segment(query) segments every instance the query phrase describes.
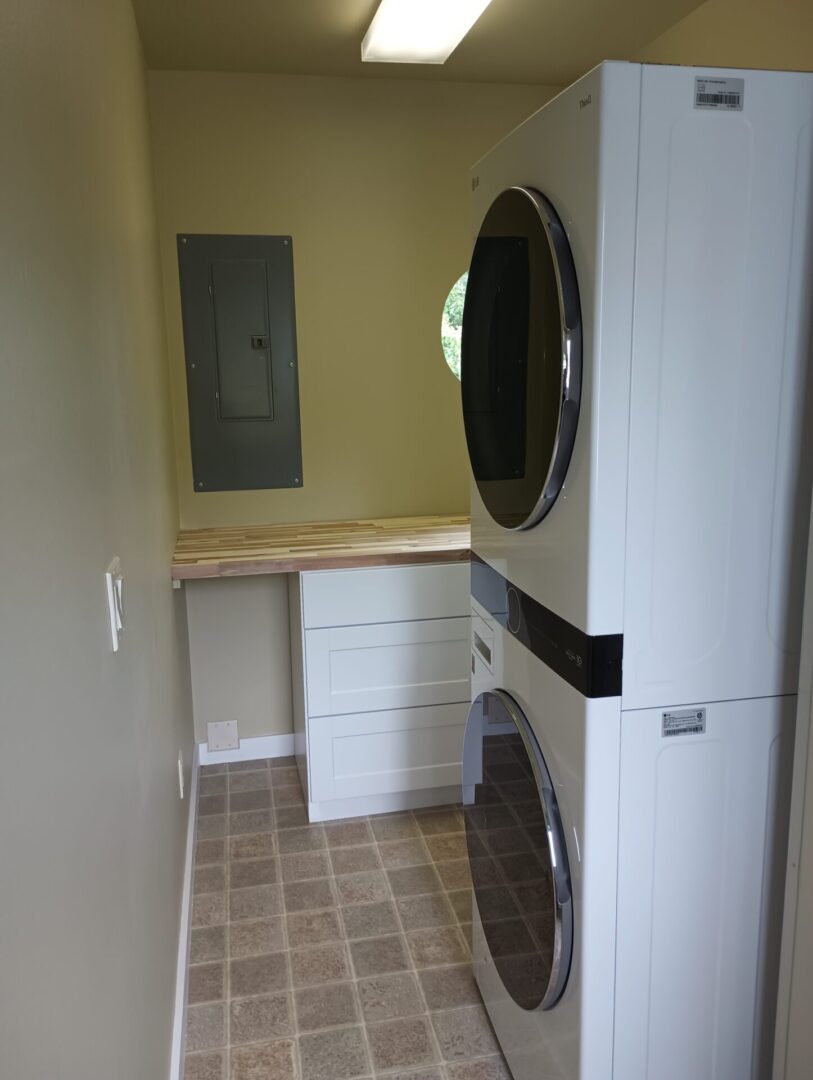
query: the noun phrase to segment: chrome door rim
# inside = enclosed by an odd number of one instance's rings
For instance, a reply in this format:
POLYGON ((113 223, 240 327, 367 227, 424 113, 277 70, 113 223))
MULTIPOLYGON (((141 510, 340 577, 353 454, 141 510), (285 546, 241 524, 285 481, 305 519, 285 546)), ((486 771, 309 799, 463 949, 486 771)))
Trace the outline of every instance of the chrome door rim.
MULTIPOLYGON (((554 934, 552 962, 547 986, 538 1005, 532 1011, 545 1011, 556 1005, 564 993, 571 967, 574 933, 573 902, 568 860, 563 827, 550 774, 535 737, 521 708, 506 691, 498 689, 483 692, 475 700, 471 708, 478 704, 485 706, 489 698, 495 698, 512 721, 521 739, 531 767, 542 810, 548 845, 553 895, 554 934)), ((473 888, 474 900, 477 904, 477 891, 473 888)))

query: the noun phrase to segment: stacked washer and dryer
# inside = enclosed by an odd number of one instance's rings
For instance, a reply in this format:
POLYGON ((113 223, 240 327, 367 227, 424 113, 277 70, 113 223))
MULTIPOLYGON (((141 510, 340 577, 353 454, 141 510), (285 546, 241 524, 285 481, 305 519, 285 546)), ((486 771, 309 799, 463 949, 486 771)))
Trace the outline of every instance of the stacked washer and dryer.
POLYGON ((811 464, 808 414, 813 186, 813 75, 606 63, 554 99, 491 151, 472 171, 475 242, 464 309, 461 395, 472 470, 472 704, 464 751, 464 808, 474 891, 475 976, 515 1080, 766 1080, 770 1076, 811 464))

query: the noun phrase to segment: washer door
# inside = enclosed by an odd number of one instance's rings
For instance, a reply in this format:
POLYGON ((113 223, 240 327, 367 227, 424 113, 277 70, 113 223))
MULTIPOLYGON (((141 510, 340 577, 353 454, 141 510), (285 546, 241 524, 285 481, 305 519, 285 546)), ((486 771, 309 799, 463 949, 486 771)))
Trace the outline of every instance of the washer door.
POLYGON ((499 690, 481 694, 472 705, 466 730, 464 754, 465 783, 474 787, 474 803, 464 807, 468 851, 475 899, 488 948, 504 986, 515 1002, 525 1010, 550 1009, 562 997, 569 975, 573 946, 573 910, 568 859, 561 821, 551 777, 538 744, 520 707, 506 692, 499 690))
POLYGON ((494 519, 506 529, 525 529, 537 524, 551 509, 564 481, 575 438, 581 389, 582 345, 580 303, 574 265, 565 231, 552 205, 541 193, 529 188, 513 187, 500 194, 488 210, 475 245, 468 278, 462 328, 461 377, 465 431, 473 474, 484 504, 494 519))

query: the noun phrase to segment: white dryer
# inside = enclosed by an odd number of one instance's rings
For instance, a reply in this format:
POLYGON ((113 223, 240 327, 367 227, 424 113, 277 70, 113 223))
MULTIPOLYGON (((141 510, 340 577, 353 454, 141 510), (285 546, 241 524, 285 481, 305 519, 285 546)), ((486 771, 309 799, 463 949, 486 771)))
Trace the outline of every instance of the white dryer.
POLYGON ((545 942, 532 963, 545 991, 514 991, 490 917, 477 903, 476 965, 486 1004, 517 1080, 767 1080, 771 1050, 778 900, 774 889, 784 848, 785 776, 798 665, 805 544, 811 483, 809 360, 813 287, 813 75, 606 63, 554 99, 492 150, 472 171, 475 241, 463 320, 462 401, 472 472, 473 705, 463 766, 476 899, 479 870, 514 888, 476 823, 505 795, 489 779, 488 759, 524 748, 526 781, 541 793, 532 828, 572 883, 570 924, 562 911, 559 938, 545 942), (508 740, 485 753, 482 732, 496 722, 508 740), (560 840, 544 811, 548 785, 562 825, 560 840), (517 710, 536 739, 545 767, 528 750, 517 710))

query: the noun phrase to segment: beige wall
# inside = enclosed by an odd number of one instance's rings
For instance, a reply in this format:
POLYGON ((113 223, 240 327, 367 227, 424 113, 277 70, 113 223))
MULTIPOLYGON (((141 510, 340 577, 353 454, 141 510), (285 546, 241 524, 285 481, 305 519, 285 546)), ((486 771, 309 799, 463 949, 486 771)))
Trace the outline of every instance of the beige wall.
POLYGON ((207 723, 224 720, 237 720, 240 738, 289 733, 292 729, 290 644, 288 626, 288 575, 263 576, 186 583, 196 739, 201 742, 207 741, 207 723))
POLYGON ((191 731, 182 595, 172 593, 167 571, 176 523, 161 303, 141 52, 128 0, 6 0, 0 7, 0 366, 3 390, 0 429, 0 716, 3 722, 0 773, 0 1076, 17 1079, 161 1080, 168 1072, 186 809, 179 799, 176 761, 180 748, 190 761, 191 731), (126 643, 118 656, 110 651, 103 574, 114 553, 125 566, 126 643))
POLYGON ((148 77, 173 395, 181 514, 183 527, 465 511, 468 505, 467 464, 459 405, 459 386, 442 361, 439 336, 441 309, 449 288, 467 266, 470 253, 468 167, 496 141, 547 99, 551 91, 538 87, 280 76, 155 72, 148 77), (182 232, 293 234, 300 378, 304 484, 301 490, 194 494, 192 487, 175 234, 182 232))
POLYGON ((813 70, 813 3, 809 0, 709 0, 648 45, 636 59, 652 62, 797 70, 813 70))
MULTIPOLYGON (((547 99, 552 91, 536 87, 197 73, 152 72, 149 85, 182 522, 185 527, 464 511, 468 508, 468 470, 459 405, 459 385, 443 363, 439 337, 441 310, 448 289, 468 264, 470 246, 468 169, 490 146, 547 99), (294 248, 304 473, 303 490, 195 494, 192 489, 176 248, 177 232, 292 233, 294 248)), ((290 648, 284 580, 201 582, 187 588, 197 738, 204 741, 208 721, 237 718, 241 737, 291 732, 290 648)))

